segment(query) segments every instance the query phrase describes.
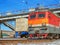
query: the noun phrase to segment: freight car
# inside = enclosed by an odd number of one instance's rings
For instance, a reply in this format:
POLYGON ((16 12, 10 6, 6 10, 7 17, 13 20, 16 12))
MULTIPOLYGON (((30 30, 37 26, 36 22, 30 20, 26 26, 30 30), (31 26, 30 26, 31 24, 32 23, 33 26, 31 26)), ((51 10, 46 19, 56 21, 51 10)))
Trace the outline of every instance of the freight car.
POLYGON ((49 11, 42 11, 38 12, 34 12, 30 13, 28 18, 28 22, 29 30, 28 28, 29 32, 29 37, 32 38, 51 38, 49 39, 56 38, 60 38, 60 17, 59 17, 51 12, 49 11))

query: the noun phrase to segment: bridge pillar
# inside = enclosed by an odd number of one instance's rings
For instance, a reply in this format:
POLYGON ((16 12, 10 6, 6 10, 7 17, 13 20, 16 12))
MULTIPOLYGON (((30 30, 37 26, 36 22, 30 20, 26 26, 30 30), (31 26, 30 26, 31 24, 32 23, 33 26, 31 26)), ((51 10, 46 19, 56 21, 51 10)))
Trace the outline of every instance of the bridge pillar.
POLYGON ((14 31, 28 31, 28 19, 26 18, 19 18, 17 19, 16 20, 16 30, 14 31))

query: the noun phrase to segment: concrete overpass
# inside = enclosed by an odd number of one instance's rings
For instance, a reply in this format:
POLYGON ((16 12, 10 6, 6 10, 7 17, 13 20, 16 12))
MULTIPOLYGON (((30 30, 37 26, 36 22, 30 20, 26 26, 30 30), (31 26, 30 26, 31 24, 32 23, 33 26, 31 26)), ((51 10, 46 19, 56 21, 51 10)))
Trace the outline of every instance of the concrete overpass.
POLYGON ((50 9, 50 11, 51 11, 59 16, 60 16, 60 8, 53 8, 55 9, 50 9))
MULTIPOLYGON (((14 15, 2 16, 0 16, 0 20, 6 20, 19 18, 24 17, 28 17, 28 14, 31 12, 28 12, 26 13, 14 15)), ((46 9, 52 12, 53 13, 59 14, 60 16, 60 8, 56 8, 52 9, 46 9)))
POLYGON ((23 13, 25 14, 20 14, 14 15, 2 16, 0 16, 0 20, 5 20, 14 19, 24 17, 28 17, 28 14, 30 13, 23 13))

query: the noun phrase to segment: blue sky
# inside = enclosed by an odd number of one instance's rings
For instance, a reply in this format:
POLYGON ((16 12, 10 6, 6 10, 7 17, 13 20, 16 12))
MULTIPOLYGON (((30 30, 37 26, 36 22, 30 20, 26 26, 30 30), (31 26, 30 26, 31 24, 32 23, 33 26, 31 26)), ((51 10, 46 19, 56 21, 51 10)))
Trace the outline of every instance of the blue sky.
MULTIPOLYGON (((33 8, 37 7, 37 3, 38 3, 42 6, 46 6, 54 4, 59 4, 59 0, 0 0, 0 13, 10 12, 14 13, 12 12, 25 9, 33 8), (26 3, 27 3, 27 4, 26 5, 26 3)), ((9 30, 9 28, 8 28, 2 24, 1 25, 2 29, 5 30, 3 29, 7 30, 5 29, 9 30)), ((52 7, 54 8, 58 6, 49 6, 49 8, 53 8, 52 7)), ((15 24, 13 21, 13 26, 15 24)), ((10 24, 11 24, 11 23, 10 22, 10 24)))
POLYGON ((5 12, 9 11, 20 10, 29 8, 33 7, 34 8, 38 6, 35 4, 39 3, 41 5, 45 6, 45 5, 58 4, 59 2, 59 0, 0 0, 0 12, 5 12), (26 4, 27 1, 28 4, 26 4))

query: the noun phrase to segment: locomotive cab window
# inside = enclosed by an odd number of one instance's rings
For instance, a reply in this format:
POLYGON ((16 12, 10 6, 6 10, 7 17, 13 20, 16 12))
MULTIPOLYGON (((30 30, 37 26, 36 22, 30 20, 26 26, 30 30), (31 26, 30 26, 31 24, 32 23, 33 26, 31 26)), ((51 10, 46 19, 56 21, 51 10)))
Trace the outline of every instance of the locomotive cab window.
POLYGON ((45 16, 45 14, 38 14, 39 19, 40 18, 44 18, 45 16))
POLYGON ((31 14, 30 19, 32 19, 36 18, 36 15, 32 15, 31 14))

